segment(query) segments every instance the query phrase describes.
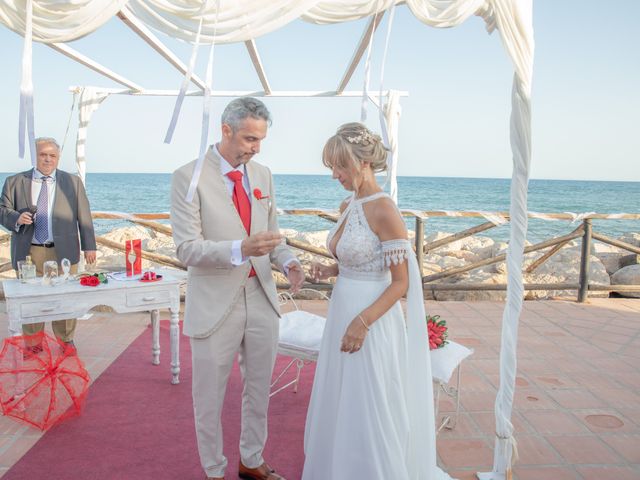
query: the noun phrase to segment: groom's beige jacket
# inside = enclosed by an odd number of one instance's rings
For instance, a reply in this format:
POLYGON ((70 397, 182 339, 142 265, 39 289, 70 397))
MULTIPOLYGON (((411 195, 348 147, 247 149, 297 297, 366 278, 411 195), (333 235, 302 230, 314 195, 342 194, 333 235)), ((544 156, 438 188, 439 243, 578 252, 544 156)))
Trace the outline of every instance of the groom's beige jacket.
MULTIPOLYGON (((271 262, 281 271, 284 263, 295 257, 286 246, 280 245, 270 255, 251 257, 249 261, 236 267, 231 261, 232 241, 244 239, 247 234, 222 177, 219 157, 210 148, 206 155, 197 188, 192 203, 185 200, 196 162, 192 161, 174 172, 172 180, 171 205, 171 220, 178 259, 188 267, 187 288, 183 333, 189 337, 203 338, 212 334, 224 322, 245 286, 252 265, 259 281, 275 313, 279 315, 276 287, 271 274, 271 262)), ((269 169, 251 160, 245 165, 251 192, 251 234, 266 231, 279 232, 278 227, 272 177, 269 169), (261 191, 263 199, 258 199, 254 193, 257 188, 261 191)))

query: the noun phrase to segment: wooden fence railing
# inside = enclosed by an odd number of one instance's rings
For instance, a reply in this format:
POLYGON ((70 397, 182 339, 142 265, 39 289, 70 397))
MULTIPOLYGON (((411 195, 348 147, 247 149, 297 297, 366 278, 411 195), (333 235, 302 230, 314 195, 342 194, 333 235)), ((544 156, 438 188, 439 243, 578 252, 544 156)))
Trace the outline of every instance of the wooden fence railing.
MULTIPOLYGON (((578 283, 533 283, 524 285, 524 290, 577 290, 577 302, 584 302, 589 291, 640 292, 640 285, 591 285, 589 277, 590 259, 593 242, 597 241, 617 247, 640 256, 640 248, 630 244, 593 231, 592 220, 640 220, 640 214, 602 214, 540 213, 530 212, 528 217, 548 220, 581 221, 580 225, 569 233, 545 240, 525 248, 525 253, 537 252, 551 247, 525 269, 523 273, 532 273, 571 241, 579 238, 583 239, 580 260, 580 271, 578 283)), ((432 211, 402 210, 403 216, 415 218, 415 249, 419 265, 423 265, 425 254, 456 241, 484 232, 509 221, 509 214, 505 212, 461 211, 432 211), (425 224, 430 217, 483 218, 488 221, 429 243, 425 242, 425 224)), ((505 254, 499 254, 464 266, 446 269, 440 272, 423 277, 423 288, 433 292, 443 290, 487 291, 506 290, 506 284, 451 283, 435 283, 441 280, 486 266, 503 262, 507 259, 505 254)), ((156 220, 169 220, 169 213, 142 213, 94 212, 93 217, 98 220, 125 220, 167 235, 171 235, 171 227, 156 220)), ((282 215, 310 215, 333 222, 337 221, 337 212, 318 209, 290 209, 278 211, 282 215)), ((331 258, 330 253, 325 249, 295 239, 287 238, 287 244, 294 248, 327 258, 331 258)), ((150 252, 142 251, 142 257, 151 261, 176 268, 184 269, 183 265, 175 258, 150 252)), ((124 252, 124 246, 103 237, 97 237, 98 244, 124 252)), ((331 283, 314 283, 311 287, 322 290, 332 289, 331 283)), ((6 242, 10 238, 10 234, 0 234, 0 243, 6 242)), ((0 272, 11 268, 10 262, 0 265, 0 272)), ((283 288, 288 286, 283 284, 278 286, 283 288)))

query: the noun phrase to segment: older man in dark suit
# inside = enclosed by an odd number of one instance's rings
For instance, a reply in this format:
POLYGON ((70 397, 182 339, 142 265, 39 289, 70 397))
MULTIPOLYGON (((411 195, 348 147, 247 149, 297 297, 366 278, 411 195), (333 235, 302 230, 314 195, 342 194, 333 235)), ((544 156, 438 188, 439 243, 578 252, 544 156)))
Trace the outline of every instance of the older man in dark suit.
MULTIPOLYGON (((42 275, 43 262, 54 259, 59 263, 65 257, 72 263, 71 272, 75 273, 80 257, 80 248, 82 248, 87 263, 94 263, 96 258, 96 244, 90 208, 83 184, 80 178, 58 169, 60 147, 53 138, 36 138, 37 162, 36 168, 8 177, 5 182, 0 201, 0 223, 12 233, 11 244, 12 265, 17 271, 17 262, 30 255, 36 266, 37 274, 42 275)), ((54 321, 52 326, 55 336, 75 351, 73 340, 76 323, 76 319, 54 321)), ((39 334, 43 331, 44 323, 23 325, 23 333, 28 336, 33 336, 31 348, 39 350, 39 334)))

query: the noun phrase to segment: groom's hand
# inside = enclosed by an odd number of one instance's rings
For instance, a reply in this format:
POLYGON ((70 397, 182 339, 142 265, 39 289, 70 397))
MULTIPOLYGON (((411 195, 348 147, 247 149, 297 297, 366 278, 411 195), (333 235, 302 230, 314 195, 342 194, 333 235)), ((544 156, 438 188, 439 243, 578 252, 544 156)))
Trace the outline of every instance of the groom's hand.
POLYGON ((282 242, 283 236, 278 233, 267 231, 261 232, 251 235, 243 240, 241 246, 241 250, 243 258, 254 256, 252 257, 262 256, 270 253, 282 242))

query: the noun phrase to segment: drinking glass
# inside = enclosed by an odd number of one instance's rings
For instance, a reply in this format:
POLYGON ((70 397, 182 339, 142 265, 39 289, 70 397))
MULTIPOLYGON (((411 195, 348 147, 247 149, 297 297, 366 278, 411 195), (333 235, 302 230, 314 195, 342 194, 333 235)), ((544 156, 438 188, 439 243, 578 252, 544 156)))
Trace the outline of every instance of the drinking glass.
POLYGON ((42 281, 43 285, 53 285, 57 281, 58 273, 58 265, 56 261, 51 260, 44 262, 43 267, 43 276, 42 281))
POLYGON ((32 280, 36 278, 36 268, 35 264, 31 263, 27 263, 26 261, 19 261, 18 263, 19 273, 19 277, 22 283, 27 283, 32 280))
POLYGON ((18 261, 17 262, 17 267, 18 277, 21 282, 21 283, 25 283, 24 279, 23 278, 23 267, 26 263, 26 261, 24 260, 20 260, 18 261))

